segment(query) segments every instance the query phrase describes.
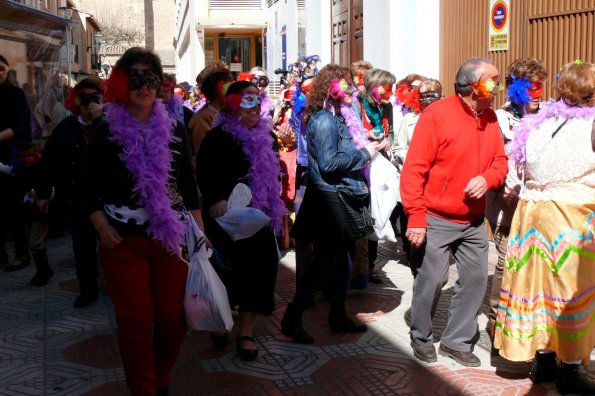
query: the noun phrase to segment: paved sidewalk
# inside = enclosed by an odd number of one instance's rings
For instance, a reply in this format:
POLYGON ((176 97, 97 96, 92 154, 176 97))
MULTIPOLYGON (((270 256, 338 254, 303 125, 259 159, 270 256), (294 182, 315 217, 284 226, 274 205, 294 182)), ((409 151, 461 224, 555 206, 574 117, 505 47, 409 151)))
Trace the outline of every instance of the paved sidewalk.
MULTIPOLYGON (((436 364, 426 364, 414 359, 409 345, 408 326, 412 281, 410 270, 404 265, 397 244, 384 243, 380 245, 377 267, 384 276, 384 284, 353 291, 349 298, 348 309, 369 325, 369 332, 362 334, 332 334, 326 322, 328 303, 318 296, 314 308, 305 312, 305 327, 316 339, 315 344, 306 346, 292 343, 280 333, 280 321, 287 302, 293 296, 295 263, 293 250, 286 251, 280 265, 277 289, 277 309, 272 317, 261 322, 256 331, 260 352, 256 362, 242 362, 236 354, 234 338, 223 352, 215 351, 207 334, 195 332, 188 336, 174 370, 170 395, 471 395, 556 395, 554 384, 534 386, 527 377, 528 364, 514 364, 490 355, 490 342, 484 330, 487 318, 484 313, 480 318, 481 338, 475 350, 483 362, 480 368, 465 368, 440 355, 436 364)), ((48 241, 51 264, 56 274, 47 287, 35 288, 28 284, 34 273, 34 266, 12 273, 0 272, 0 395, 127 395, 123 372, 117 349, 113 311, 110 299, 102 288, 99 301, 86 308, 76 310, 71 305, 78 291, 69 237, 60 237, 48 241)), ((456 269, 451 266, 451 281, 446 285, 434 319, 438 338, 444 327, 456 269)), ((490 260, 491 272, 495 261, 495 253, 492 246, 490 260)), ((486 298, 481 312, 487 312, 486 298)), ((590 374, 595 377, 593 363, 590 374)))

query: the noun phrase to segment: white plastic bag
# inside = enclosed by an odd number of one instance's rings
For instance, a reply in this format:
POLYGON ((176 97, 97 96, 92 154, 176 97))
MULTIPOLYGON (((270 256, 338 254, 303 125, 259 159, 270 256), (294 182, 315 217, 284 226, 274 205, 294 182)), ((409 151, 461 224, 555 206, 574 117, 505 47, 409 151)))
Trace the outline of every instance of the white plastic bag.
POLYGON ((260 210, 248 206, 252 198, 251 191, 249 187, 242 183, 238 183, 235 187, 230 196, 227 205, 228 211, 222 216, 215 219, 218 223, 234 241, 251 237, 270 222, 270 217, 260 210))
POLYGON ((205 244, 204 235, 190 214, 186 212, 185 219, 187 224, 186 243, 189 259, 189 268, 184 299, 184 305, 186 320, 189 327, 193 329, 214 332, 230 332, 233 326, 233 319, 226 289, 224 285, 208 260, 213 251, 207 249, 205 244))
POLYGON ((371 240, 384 240, 396 242, 394 231, 390 219, 391 214, 400 199, 399 186, 399 175, 396 168, 383 155, 376 155, 372 161, 370 167, 370 180, 371 214, 375 221, 374 229, 375 233, 367 237, 371 240))

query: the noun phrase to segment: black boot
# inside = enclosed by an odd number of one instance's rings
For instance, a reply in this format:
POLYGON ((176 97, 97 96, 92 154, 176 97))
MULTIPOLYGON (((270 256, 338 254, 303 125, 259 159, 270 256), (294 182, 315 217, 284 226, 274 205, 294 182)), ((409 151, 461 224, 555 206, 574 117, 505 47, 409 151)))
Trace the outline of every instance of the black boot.
POLYGON ((529 374, 530 379, 535 383, 551 382, 555 381, 558 376, 559 370, 560 370, 556 358, 556 353, 550 350, 544 349, 540 349, 536 351, 532 365, 529 374))
POLYGON ((560 394, 595 395, 595 382, 591 380, 584 374, 582 364, 570 364, 562 363, 561 370, 556 385, 557 389, 560 394))
POLYGON ((302 322, 302 316, 303 310, 296 308, 293 303, 289 303, 281 322, 281 328, 282 334, 292 339, 293 341, 298 343, 309 344, 313 342, 314 338, 303 329, 302 322))
POLYGON ((358 333, 367 331, 367 326, 363 324, 357 322, 348 316, 346 310, 346 303, 339 303, 337 304, 331 304, 328 320, 331 331, 336 332, 341 332, 358 333))
POLYGON ((48 284, 49 280, 54 274, 53 270, 50 268, 46 248, 41 250, 35 251, 32 253, 33 259, 35 263, 36 269, 36 273, 30 282, 33 285, 39 287, 44 286, 48 284))

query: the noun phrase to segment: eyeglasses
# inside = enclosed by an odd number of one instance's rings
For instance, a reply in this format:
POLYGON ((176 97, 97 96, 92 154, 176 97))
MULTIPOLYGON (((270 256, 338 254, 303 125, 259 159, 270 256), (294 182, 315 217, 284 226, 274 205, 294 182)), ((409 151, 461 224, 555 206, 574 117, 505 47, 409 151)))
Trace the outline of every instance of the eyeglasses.
POLYGON ((80 106, 86 107, 91 103, 95 103, 99 104, 102 103, 102 96, 100 93, 96 92, 95 93, 91 93, 87 94, 81 93, 78 94, 78 98, 80 106))
POLYGON ((244 96, 243 96, 241 101, 240 103, 240 107, 246 109, 251 109, 261 104, 261 100, 260 96, 256 95, 246 95, 244 96))
POLYGON ((251 82, 255 85, 260 88, 266 88, 269 84, 269 80, 267 76, 251 75, 251 82))
POLYGON ((156 90, 161 86, 161 81, 155 72, 149 69, 137 69, 131 68, 128 70, 129 82, 129 88, 131 91, 138 90, 146 86, 150 89, 156 90))

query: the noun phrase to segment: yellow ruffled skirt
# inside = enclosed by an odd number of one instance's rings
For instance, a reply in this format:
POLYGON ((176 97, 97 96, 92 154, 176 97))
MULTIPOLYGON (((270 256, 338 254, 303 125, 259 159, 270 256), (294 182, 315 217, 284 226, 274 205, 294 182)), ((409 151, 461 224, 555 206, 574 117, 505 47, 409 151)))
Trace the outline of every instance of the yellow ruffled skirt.
POLYGON ((518 204, 512 223, 497 318, 494 344, 504 358, 514 361, 526 361, 532 359, 537 349, 547 349, 555 351, 560 359, 567 361, 583 360, 586 365, 595 343, 595 327, 593 321, 595 314, 595 243, 594 239, 595 217, 595 203, 578 204, 549 201, 522 201, 518 204))

